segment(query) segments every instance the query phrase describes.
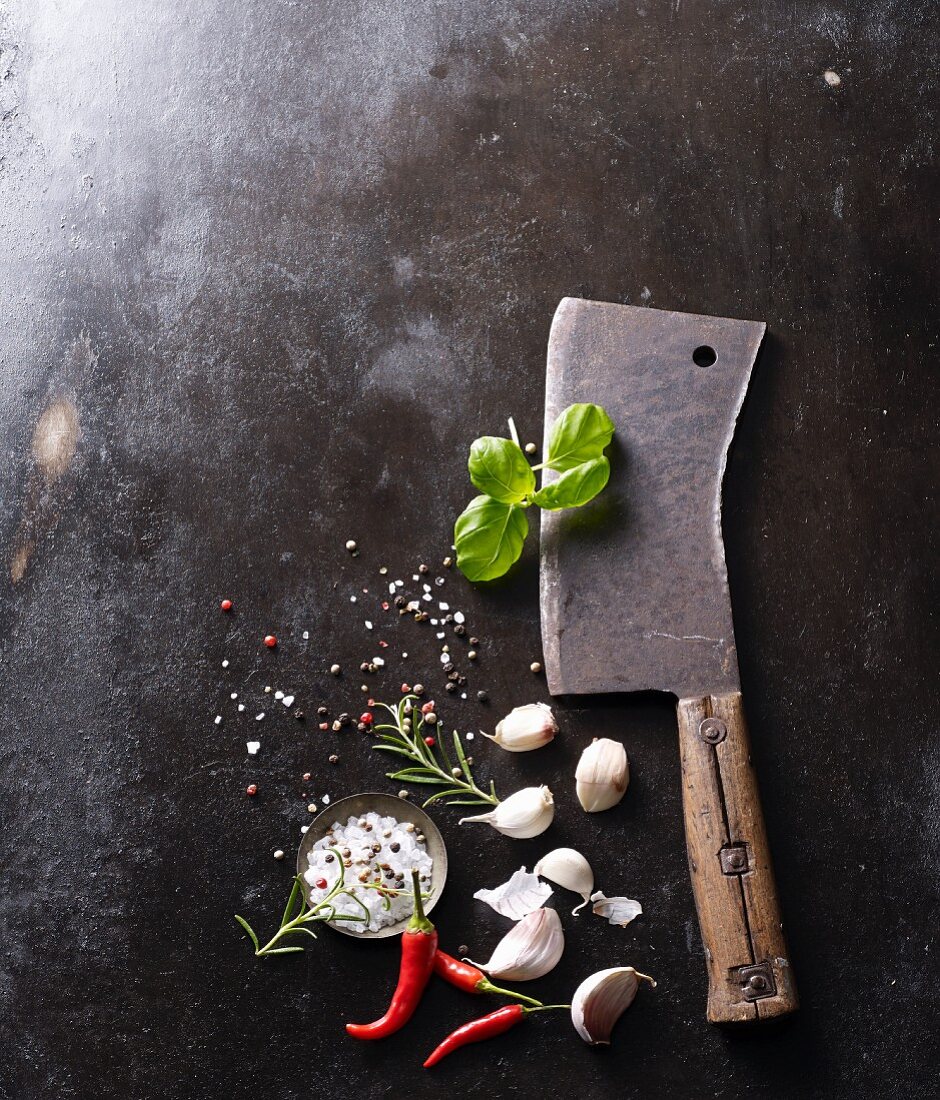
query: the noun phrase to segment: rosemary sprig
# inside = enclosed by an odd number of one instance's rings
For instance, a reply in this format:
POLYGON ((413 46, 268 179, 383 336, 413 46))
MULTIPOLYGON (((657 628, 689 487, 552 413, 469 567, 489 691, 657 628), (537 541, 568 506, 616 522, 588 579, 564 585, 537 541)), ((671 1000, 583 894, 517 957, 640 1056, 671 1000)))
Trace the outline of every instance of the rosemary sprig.
POLYGON ((391 715, 392 723, 381 723, 373 726, 379 741, 372 748, 406 757, 413 766, 387 774, 388 778, 408 783, 440 786, 446 788, 435 793, 423 803, 424 807, 443 799, 447 805, 497 805, 499 800, 491 780, 488 793, 477 785, 472 774, 469 761, 458 733, 455 729, 452 735, 457 764, 453 763, 447 748, 446 740, 435 731, 435 743, 433 747, 425 743, 426 731, 424 717, 414 695, 407 695, 395 706, 383 703, 377 704, 391 715))
MULTIPOLYGON (((303 887, 303 878, 299 874, 295 876, 291 892, 277 932, 264 946, 260 946, 259 938, 249 923, 237 913, 233 917, 247 933, 254 947, 254 955, 258 957, 304 951, 303 947, 294 945, 274 946, 285 936, 298 933, 305 933, 316 939, 316 934, 307 926, 314 923, 338 920, 349 921, 369 921, 369 911, 359 898, 345 886, 345 872, 342 854, 336 849, 331 849, 337 857, 339 869, 339 877, 327 895, 314 906, 308 905, 303 887), (335 901, 342 894, 355 901, 363 909, 363 915, 338 913, 335 908, 335 901)), ((358 884, 358 888, 375 889, 383 898, 384 908, 389 909, 391 898, 410 891, 403 891, 372 883, 358 884)))

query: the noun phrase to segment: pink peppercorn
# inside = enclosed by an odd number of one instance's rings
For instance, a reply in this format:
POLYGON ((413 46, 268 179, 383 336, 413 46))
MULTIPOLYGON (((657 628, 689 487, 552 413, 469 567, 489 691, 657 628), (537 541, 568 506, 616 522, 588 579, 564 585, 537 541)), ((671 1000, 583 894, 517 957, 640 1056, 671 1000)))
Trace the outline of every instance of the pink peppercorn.
POLYGON ((433 747, 436 743, 436 739, 432 736, 426 736, 424 739, 425 744, 429 747, 433 747))
POLYGON ((221 602, 220 607, 223 612, 228 612, 232 610, 233 604, 230 599, 223 599, 221 602))
POLYGON ((367 725, 371 725, 373 722, 373 716, 371 712, 367 711, 360 714, 360 722, 367 725))
POLYGON ((246 786, 246 794, 249 796, 255 796, 258 792, 258 786, 253 783, 246 786))
POLYGON ((264 645, 269 648, 273 648, 277 646, 277 638, 273 634, 269 634, 264 637, 264 645))

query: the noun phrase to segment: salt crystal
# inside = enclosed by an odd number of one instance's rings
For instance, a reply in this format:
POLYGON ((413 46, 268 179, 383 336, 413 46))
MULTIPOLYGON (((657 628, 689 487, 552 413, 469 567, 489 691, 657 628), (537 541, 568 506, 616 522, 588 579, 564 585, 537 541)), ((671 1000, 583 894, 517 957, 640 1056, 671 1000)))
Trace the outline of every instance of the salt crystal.
POLYGON ((384 659, 380 657, 373 657, 372 663, 378 667, 384 667, 385 663, 384 659))
POLYGON ((330 796, 327 794, 323 795, 321 800, 324 805, 328 805, 330 802, 330 796))
POLYGON ((365 624, 366 628, 367 629, 371 631, 373 629, 373 625, 371 621, 367 620, 365 620, 365 624))
POLYGON ((214 724, 219 726, 222 722, 222 717, 221 715, 217 715, 214 720, 214 724))
POLYGON ((439 602, 439 609, 445 612, 449 611, 449 604, 443 602, 439 602))
POLYGON ((381 575, 386 575, 388 571, 387 567, 383 566, 382 565, 379 569, 380 576, 381 575))
POLYGON ((284 698, 284 694, 281 690, 276 691, 274 696, 276 700, 281 700, 284 698))
POLYGON ((265 712, 260 712, 260 713, 256 715, 255 720, 259 721, 263 720, 265 716, 265 712))
POLYGON ((259 750, 261 745, 260 741, 250 741, 246 743, 247 751, 249 755, 256 755, 259 750))
POLYGON ((428 593, 424 593, 422 597, 423 600, 426 601, 430 602, 432 600, 432 596, 428 593))
POLYGON ((404 584, 405 583, 401 580, 396 580, 394 583, 397 588, 402 588, 404 584))
POLYGON ((306 832, 308 831, 309 827, 308 825, 303 825, 305 826, 301 826, 300 831, 302 835, 307 833, 306 832))
POLYGON ((465 735, 465 739, 471 741, 475 738, 473 732, 467 732, 465 735))
POLYGON ((431 625, 436 626, 438 625, 439 621, 437 618, 431 618, 430 621, 431 625))
POLYGON ((234 700, 238 698, 238 694, 236 692, 232 692, 229 697, 233 700, 234 700))
POLYGON ((295 695, 285 695, 282 700, 283 705, 288 708, 291 707, 295 700, 295 695))
POLYGON ((221 663, 221 668, 225 668, 229 667, 229 662, 226 658, 221 663))
POLYGON ((467 694, 466 692, 462 692, 460 696, 462 700, 466 700, 467 698, 467 694))
POLYGON ((393 582, 388 585, 389 594, 394 595, 396 590, 396 584, 397 583, 393 582))
POLYGON ((404 651, 403 651, 401 655, 403 659, 407 659, 408 657, 408 653, 404 651))
POLYGON ((465 621, 465 617, 464 613, 460 611, 456 611, 454 614, 454 619, 455 623, 459 624, 463 624, 465 621))
POLYGON ((246 708, 245 705, 240 703, 237 708, 240 713, 245 711, 246 708))
POLYGON ((436 634, 437 639, 442 639, 447 635, 443 632, 440 632, 436 634))
POLYGON ((350 597, 350 602, 352 603, 356 603, 358 598, 354 595, 350 597))
POLYGON ((431 590, 431 586, 426 583, 422 586, 424 591, 429 593, 431 590))
POLYGON ((309 631, 305 630, 302 635, 303 640, 308 640, 309 638, 309 631))
POLYGON ((435 578, 435 583, 438 587, 445 585, 445 578, 443 577, 439 576, 435 578))
POLYGON ((442 664, 447 664, 450 659, 448 652, 442 652, 440 655, 440 659, 442 664))
POLYGON ((416 582, 420 579, 418 574, 413 574, 412 576, 412 580, 416 582))

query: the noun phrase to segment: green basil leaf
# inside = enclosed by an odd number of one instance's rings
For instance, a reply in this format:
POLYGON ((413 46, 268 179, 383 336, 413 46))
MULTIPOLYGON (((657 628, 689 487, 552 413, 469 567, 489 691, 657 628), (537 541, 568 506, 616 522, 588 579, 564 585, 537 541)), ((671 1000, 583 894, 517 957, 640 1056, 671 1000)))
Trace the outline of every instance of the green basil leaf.
POLYGON ((609 460, 604 456, 580 464, 565 472, 555 481, 544 486, 531 497, 532 503, 546 510, 557 510, 584 505, 592 499, 606 486, 610 472, 609 460))
POLYGON ((532 493, 532 503, 549 511, 556 511, 562 508, 577 508, 594 499, 606 484, 610 473, 610 464, 602 453, 600 458, 581 463, 570 470, 566 470, 558 480, 541 487, 538 493, 532 493))
POLYGON ((483 436, 472 443, 468 464, 471 481, 478 490, 503 503, 517 503, 535 489, 535 476, 519 445, 512 440, 498 437, 483 436))
POLYGON ((485 495, 474 498, 456 521, 454 533, 458 567, 470 581, 490 580, 504 574, 520 556, 528 530, 528 523, 523 509, 518 506, 501 502, 485 495))
POLYGON ((595 404, 580 403, 571 405, 563 411, 555 422, 552 429, 545 464, 554 470, 565 471, 600 456, 613 437, 615 426, 603 408, 595 404))

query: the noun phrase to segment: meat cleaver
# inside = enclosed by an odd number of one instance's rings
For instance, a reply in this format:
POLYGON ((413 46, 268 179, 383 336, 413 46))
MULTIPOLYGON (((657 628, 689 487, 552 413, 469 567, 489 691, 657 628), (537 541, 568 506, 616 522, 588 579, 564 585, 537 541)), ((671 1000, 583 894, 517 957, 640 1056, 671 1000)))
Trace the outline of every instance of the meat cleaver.
POLYGON ((719 1024, 781 1017, 799 1006, 786 946, 742 703, 721 526, 721 492, 727 454, 765 324, 566 298, 555 313, 548 345, 545 430, 569 403, 592 402, 603 406, 616 424, 609 486, 590 508, 541 513, 541 619, 548 688, 553 695, 661 690, 677 696, 684 818, 690 871, 708 970, 708 1020, 719 1024))

